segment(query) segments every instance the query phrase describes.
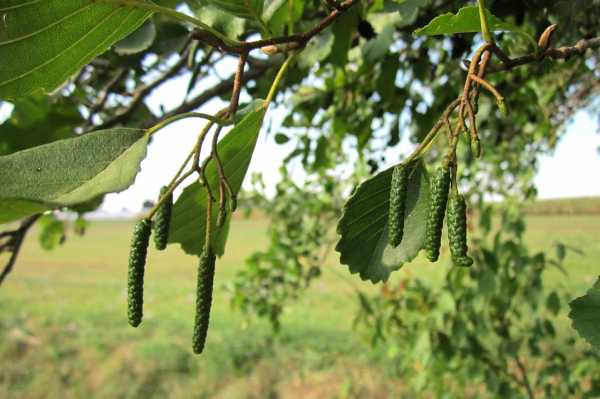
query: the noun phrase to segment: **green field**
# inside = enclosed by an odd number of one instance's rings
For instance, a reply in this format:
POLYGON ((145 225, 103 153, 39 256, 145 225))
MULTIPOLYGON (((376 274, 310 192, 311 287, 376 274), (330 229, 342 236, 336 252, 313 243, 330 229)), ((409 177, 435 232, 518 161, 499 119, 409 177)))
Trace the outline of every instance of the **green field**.
MULTIPOLYGON (((231 309, 224 286, 243 265, 245 256, 266 246, 265 221, 237 220, 233 226, 226 256, 218 262, 214 307, 206 352, 199 358, 192 354, 191 347, 196 261, 173 246, 163 253, 150 251, 146 280, 144 321, 138 329, 128 328, 126 314, 126 269, 131 222, 94 222, 84 238, 70 237, 64 246, 52 252, 43 252, 32 235, 27 241, 15 270, 0 289, 0 362, 0 398, 137 398, 163 397, 180 398, 379 398, 398 397, 405 386, 402 379, 389 372, 392 368, 384 349, 372 349, 363 335, 352 328, 355 305, 354 288, 378 289, 349 275, 344 267, 339 266, 335 252, 329 259, 322 275, 300 301, 286 311, 280 336, 273 340, 267 323, 247 320, 231 309)), ((556 271, 547 275, 549 285, 565 285, 576 296, 583 294, 598 274, 597 262, 600 257, 600 215, 574 216, 528 216, 528 240, 537 249, 553 252, 553 243, 560 241, 586 251, 582 256, 570 251, 565 264, 570 274, 568 281, 556 271)), ((397 273, 423 274, 434 279, 439 265, 429 265, 419 260, 397 273)))

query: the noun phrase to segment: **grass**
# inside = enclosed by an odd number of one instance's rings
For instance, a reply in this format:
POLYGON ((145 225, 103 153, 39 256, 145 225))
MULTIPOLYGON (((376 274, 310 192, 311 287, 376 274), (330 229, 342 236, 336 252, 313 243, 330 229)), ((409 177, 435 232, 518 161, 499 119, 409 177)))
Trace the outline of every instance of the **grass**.
POLYGON ((525 207, 525 212, 529 214, 548 215, 600 215, 600 197, 581 197, 579 198, 569 198, 553 199, 539 200, 525 207))
MULTIPOLYGON (((150 251, 147 271, 144 321, 138 330, 128 327, 126 319, 126 268, 131 222, 96 222, 84 238, 70 237, 64 246, 52 252, 43 252, 32 235, 27 242, 15 270, 0 290, 2 313, 0 317, 0 398, 6 398, 154 398, 267 398, 398 397, 403 391, 403 381, 387 373, 392 367, 384 351, 372 348, 352 326, 355 309, 354 287, 374 292, 378 289, 353 277, 337 263, 335 253, 327 262, 323 275, 297 303, 286 310, 281 336, 274 340, 265 322, 250 322, 231 309, 223 286, 243 265, 246 256, 266 245, 265 223, 260 220, 235 220, 227 253, 218 263, 214 306, 206 352, 200 357, 192 355, 191 346, 196 260, 172 246, 165 252, 150 251)), ((582 255, 570 250, 565 265, 570 274, 567 280, 558 271, 547 274, 548 285, 565 286, 576 296, 583 294, 598 274, 596 262, 600 257, 600 243, 597 239, 600 226, 600 215, 560 216, 532 216, 528 217, 528 240, 535 249, 552 253, 554 243, 560 241, 585 251, 582 255)), ((420 273, 435 278, 436 267, 419 260, 399 271, 400 275, 420 273)))

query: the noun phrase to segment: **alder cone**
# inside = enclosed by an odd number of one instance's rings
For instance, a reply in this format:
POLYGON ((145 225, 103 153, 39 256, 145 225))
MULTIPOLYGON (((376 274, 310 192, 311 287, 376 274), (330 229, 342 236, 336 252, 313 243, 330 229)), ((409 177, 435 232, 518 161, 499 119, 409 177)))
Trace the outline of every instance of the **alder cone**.
POLYGON ((147 253, 151 231, 151 220, 144 219, 137 222, 134 228, 130 249, 128 275, 128 321, 131 326, 136 327, 141 323, 143 315, 143 294, 144 276, 147 253))
POLYGON ((402 241, 404 229, 404 219, 408 181, 408 168, 404 165, 399 165, 394 168, 391 182, 389 202, 388 225, 389 242, 392 247, 397 247, 402 241))
MULTIPOLYGON (((155 228, 154 237, 155 246, 157 250, 164 250, 167 245, 170 226, 173 203, 173 195, 170 193, 163 204, 159 208, 155 217, 154 230, 155 228)), ((161 189, 159 199, 159 201, 168 190, 166 186, 161 189)))
POLYGON ((457 193, 453 193, 450 197, 448 205, 448 234, 450 250, 453 263, 458 266, 463 266, 467 267, 472 265, 473 261, 467 254, 468 251, 467 240, 466 202, 463 196, 457 193))
POLYGON ((194 353, 199 354, 203 352, 206 340, 209 323, 212 300, 213 285, 215 268, 216 257, 210 249, 204 250, 200 257, 197 280, 196 310, 193 337, 193 349, 194 353))
POLYGON ((437 261, 439 257, 443 224, 450 185, 450 170, 448 166, 444 165, 438 169, 432 179, 431 186, 431 195, 429 212, 427 220, 425 240, 425 247, 427 258, 432 262, 437 261))

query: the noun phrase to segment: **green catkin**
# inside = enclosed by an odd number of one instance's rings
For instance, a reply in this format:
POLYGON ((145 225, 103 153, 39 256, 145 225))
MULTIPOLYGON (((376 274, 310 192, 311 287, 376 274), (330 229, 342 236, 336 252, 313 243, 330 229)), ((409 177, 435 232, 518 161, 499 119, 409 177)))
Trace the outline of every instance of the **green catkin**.
POLYGON ((130 249, 128 277, 128 319, 131 326, 136 327, 141 323, 143 314, 143 293, 144 275, 147 251, 151 230, 151 220, 144 219, 137 222, 134 228, 130 249))
POLYGON ((467 267, 472 265, 473 261, 467 254, 468 248, 467 241, 466 203, 463 196, 457 193, 453 193, 450 197, 448 205, 448 233, 449 243, 452 260, 455 265, 467 267))
POLYGON ((448 197, 448 193, 450 185, 450 169, 448 165, 444 165, 438 169, 433 177, 431 184, 431 195, 429 212, 426 226, 425 247, 427 258, 432 262, 437 261, 439 257, 443 223, 448 197))
POLYGON ((392 247, 397 247, 401 242, 403 237, 405 205, 407 192, 408 174, 406 165, 399 165, 394 168, 391 182, 389 202, 388 227, 389 237, 389 242, 392 247))
POLYGON ((199 260, 197 284, 196 311, 193 338, 193 349, 194 353, 198 354, 202 353, 205 345, 209 323, 212 300, 212 296, 216 257, 212 251, 209 249, 204 250, 199 260))
MULTIPOLYGON (((164 250, 167 246, 171 217, 173 201, 173 196, 171 192, 158 210, 155 217, 155 226, 154 239, 156 250, 164 250)), ((169 190, 166 186, 161 189, 159 199, 169 190)))

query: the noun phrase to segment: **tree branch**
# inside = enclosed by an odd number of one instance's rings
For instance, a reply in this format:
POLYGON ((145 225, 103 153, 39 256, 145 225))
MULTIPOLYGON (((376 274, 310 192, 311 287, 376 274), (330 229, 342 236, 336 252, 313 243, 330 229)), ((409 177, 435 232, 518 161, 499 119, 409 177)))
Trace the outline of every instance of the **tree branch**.
POLYGON ((157 88, 165 82, 178 74, 187 64, 187 49, 180 57, 177 62, 162 75, 150 83, 138 86, 132 94, 132 98, 131 102, 127 107, 99 125, 91 126, 89 130, 97 130, 110 128, 120 124, 126 123, 130 119, 132 115, 143 102, 143 100, 157 88))
MULTIPOLYGON (((231 91, 234 85, 235 76, 233 76, 228 79, 220 82, 211 88, 206 90, 200 94, 161 116, 147 121, 144 126, 147 127, 152 126, 163 120, 178 114, 192 111, 200 107, 214 98, 225 94, 231 91)), ((265 63, 261 63, 244 73, 241 80, 242 84, 249 81, 256 79, 262 76, 267 70, 276 65, 277 64, 265 63)))
POLYGON ((18 229, 9 233, 12 235, 8 242, 2 246, 6 248, 10 246, 11 255, 0 276, 0 287, 8 275, 12 270, 17 259, 23 242, 26 235, 28 231, 38 219, 42 214, 38 214, 29 217, 23 221, 21 225, 18 229))
POLYGON ((535 396, 531 387, 528 376, 527 377, 527 372, 525 368, 518 355, 515 355, 515 361, 520 371, 521 375, 522 384, 525 388, 527 392, 528 396, 529 399, 535 399, 535 396))
POLYGON ((557 48, 550 48, 539 54, 534 53, 511 59, 502 52, 499 48, 495 46, 490 49, 501 59, 502 65, 489 69, 488 72, 491 73, 509 70, 521 66, 538 62, 545 58, 550 58, 556 60, 567 60, 574 56, 583 56, 587 50, 600 48, 600 37, 579 40, 574 46, 565 46, 557 48))
POLYGON ((347 10, 360 1, 358 0, 347 0, 338 4, 336 8, 326 17, 322 20, 313 28, 303 33, 248 42, 244 42, 234 45, 227 43, 207 30, 197 29, 192 32, 192 38, 203 42, 226 52, 239 54, 246 53, 252 50, 268 46, 292 43, 298 48, 304 47, 309 40, 321 32, 325 29, 347 10))

